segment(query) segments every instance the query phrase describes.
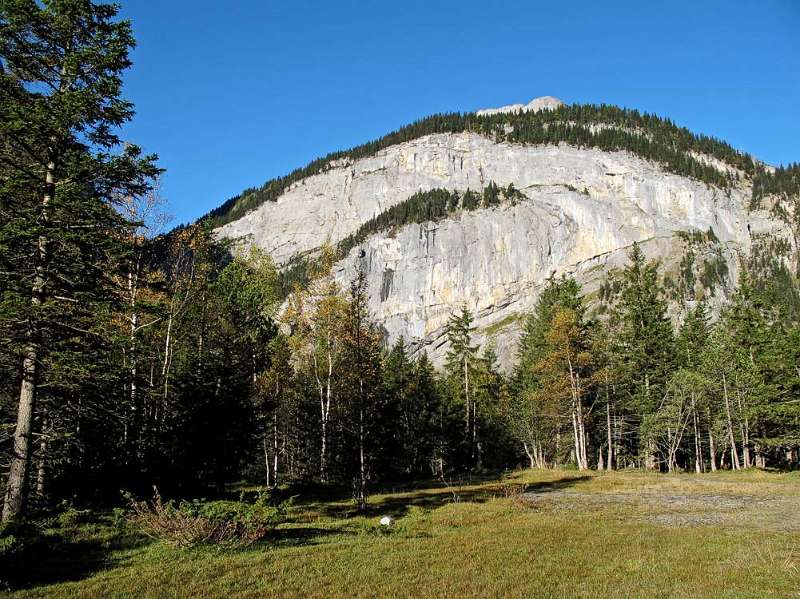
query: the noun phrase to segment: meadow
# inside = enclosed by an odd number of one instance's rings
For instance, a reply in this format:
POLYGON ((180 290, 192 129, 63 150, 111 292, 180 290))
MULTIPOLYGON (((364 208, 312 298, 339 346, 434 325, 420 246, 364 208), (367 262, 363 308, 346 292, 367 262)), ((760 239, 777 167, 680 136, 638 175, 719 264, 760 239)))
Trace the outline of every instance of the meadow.
POLYGON ((10 572, 11 596, 18 597, 488 597, 800 597, 800 475, 754 471, 665 475, 635 471, 590 473, 562 470, 530 470, 480 480, 425 484, 372 496, 366 513, 355 513, 351 499, 297 499, 288 518, 268 538, 250 547, 234 550, 211 546, 177 549, 141 536, 108 514, 50 529, 41 547, 30 548, 25 564, 10 572), (387 514, 394 519, 390 527, 380 526, 379 519, 387 514))

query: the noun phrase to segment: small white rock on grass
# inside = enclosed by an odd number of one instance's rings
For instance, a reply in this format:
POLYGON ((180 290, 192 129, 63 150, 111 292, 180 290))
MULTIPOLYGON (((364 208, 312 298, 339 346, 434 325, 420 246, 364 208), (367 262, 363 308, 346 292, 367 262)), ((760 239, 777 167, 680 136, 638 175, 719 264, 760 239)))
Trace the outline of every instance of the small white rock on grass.
POLYGON ((390 516, 385 516, 381 518, 379 522, 381 526, 388 527, 392 525, 393 524, 393 520, 390 516))

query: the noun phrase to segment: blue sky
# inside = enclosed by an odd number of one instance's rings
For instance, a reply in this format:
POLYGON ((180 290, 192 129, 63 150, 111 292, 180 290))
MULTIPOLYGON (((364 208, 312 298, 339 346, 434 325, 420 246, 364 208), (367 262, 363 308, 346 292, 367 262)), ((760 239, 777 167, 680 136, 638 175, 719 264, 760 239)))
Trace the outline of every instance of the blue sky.
POLYGON ((612 103, 664 115, 695 131, 714 135, 773 164, 800 161, 800 0, 591 1, 446 2, 407 0, 400 2, 227 0, 121 0, 123 16, 131 18, 138 43, 126 81, 125 96, 136 104, 137 117, 125 130, 126 138, 160 155, 160 165, 167 169, 160 188, 177 223, 191 221, 243 189, 284 174, 330 151, 352 147, 433 112, 462 111, 527 101, 536 96, 553 95, 569 103, 612 103))

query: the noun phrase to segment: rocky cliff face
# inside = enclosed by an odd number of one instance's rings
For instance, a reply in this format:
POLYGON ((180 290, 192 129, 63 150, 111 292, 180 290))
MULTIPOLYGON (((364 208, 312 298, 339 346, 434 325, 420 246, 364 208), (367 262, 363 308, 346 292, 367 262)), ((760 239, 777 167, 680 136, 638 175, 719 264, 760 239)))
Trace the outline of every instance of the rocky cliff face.
MULTIPOLYGON (((358 161, 342 160, 326 172, 298 181, 279 198, 218 229, 218 235, 231 238, 244 236, 271 253, 279 265, 318 248, 325 242, 335 243, 357 230, 361 224, 417 192, 438 188, 461 191, 482 189, 491 181, 502 187, 512 184, 525 195, 522 201, 469 212, 460 211, 439 222, 412 224, 373 235, 336 265, 334 276, 344 285, 361 261, 368 274, 371 308, 391 342, 399 336, 428 351, 435 363, 440 363, 446 351, 444 327, 449 315, 464 304, 475 313, 481 343, 494 342, 503 365, 510 366, 522 316, 531 310, 547 278, 553 274, 573 273, 589 294, 595 293, 608 271, 623 266, 631 243, 639 241, 647 254, 661 259, 667 271, 676 269, 687 247, 684 232, 712 230, 717 241, 700 249, 699 259, 724 261, 727 274, 707 293, 712 303, 719 303, 737 283, 740 259, 750 254, 755 239, 775 235, 795 244, 789 228, 766 213, 748 210, 751 190, 747 182, 724 191, 693 180, 665 172, 659 166, 625 152, 606 152, 567 146, 527 146, 496 142, 473 133, 430 135, 385 149, 358 161)), ((547 108, 549 100, 530 109, 547 108)))

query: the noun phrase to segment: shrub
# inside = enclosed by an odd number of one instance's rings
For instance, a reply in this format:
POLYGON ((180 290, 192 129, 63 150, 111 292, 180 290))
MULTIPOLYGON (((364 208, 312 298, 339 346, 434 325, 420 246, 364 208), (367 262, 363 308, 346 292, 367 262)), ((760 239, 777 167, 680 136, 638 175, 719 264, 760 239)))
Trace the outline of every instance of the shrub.
POLYGON ((269 495, 262 490, 258 494, 254 503, 246 503, 241 496, 239 502, 229 501, 202 502, 196 500, 191 502, 183 501, 177 504, 172 501, 164 502, 156 488, 152 502, 130 500, 131 510, 127 520, 138 530, 149 537, 164 540, 174 547, 188 547, 200 544, 217 544, 229 546, 247 546, 261 539, 283 520, 290 502, 285 502, 275 505, 269 504, 269 495))
POLYGON ((14 534, 13 528, 9 526, 0 527, 0 559, 5 558, 19 550, 22 544, 21 540, 18 535, 14 534))
POLYGON ((60 528, 73 528, 83 521, 84 521, 89 511, 80 511, 68 501, 63 501, 60 506, 60 509, 55 518, 55 523, 60 528))

